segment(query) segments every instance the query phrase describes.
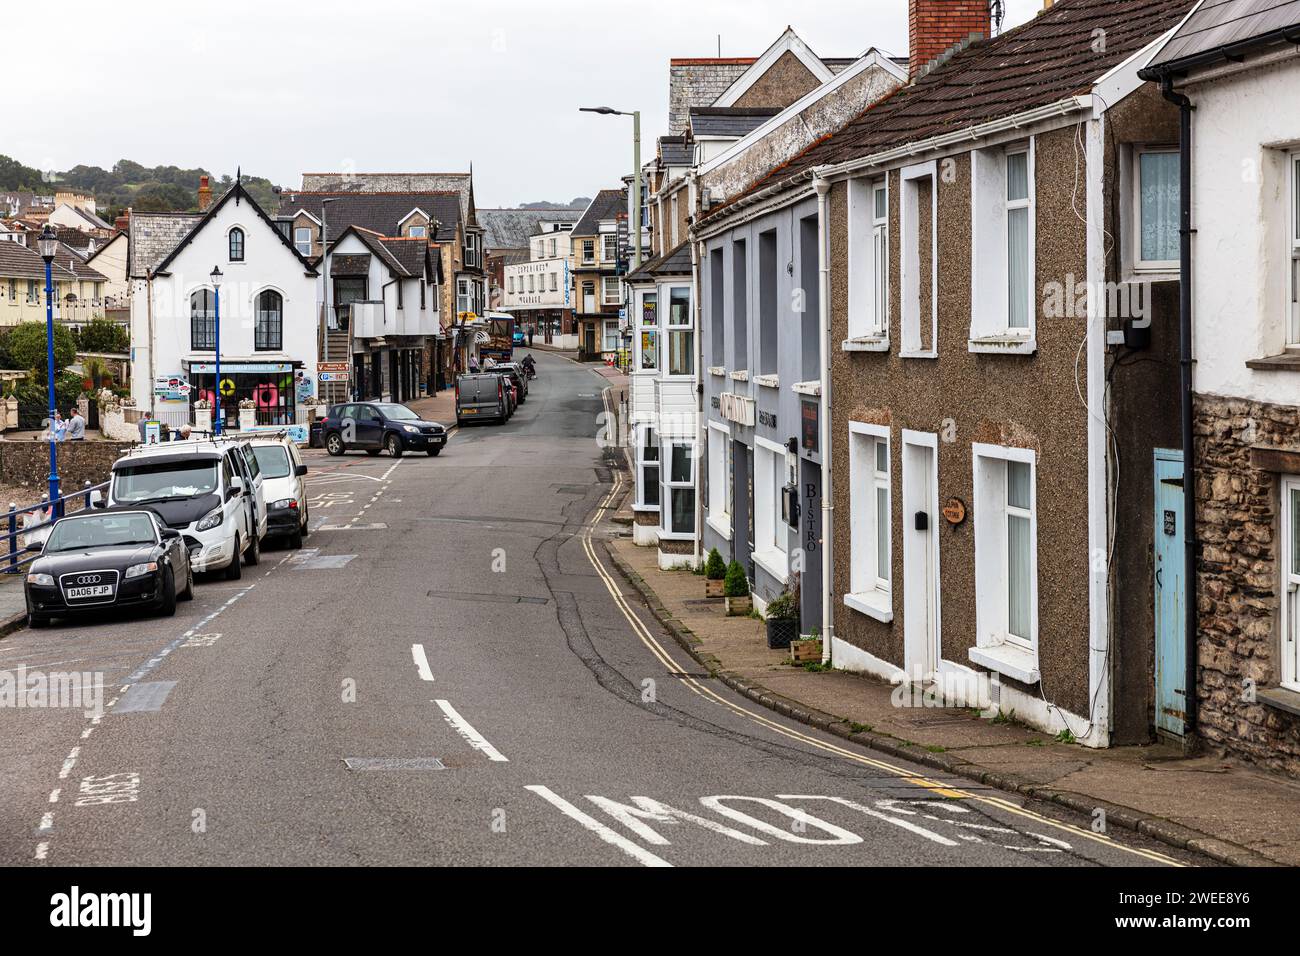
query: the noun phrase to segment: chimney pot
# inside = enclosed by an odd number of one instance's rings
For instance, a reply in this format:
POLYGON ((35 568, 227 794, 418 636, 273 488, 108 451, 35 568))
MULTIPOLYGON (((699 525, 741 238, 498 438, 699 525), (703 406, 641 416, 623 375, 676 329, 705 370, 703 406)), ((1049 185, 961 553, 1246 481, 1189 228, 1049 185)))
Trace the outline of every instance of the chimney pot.
POLYGON ((211 205, 212 199, 212 190, 209 183, 209 177, 203 174, 200 178, 198 192, 198 207, 200 212, 204 212, 211 205))

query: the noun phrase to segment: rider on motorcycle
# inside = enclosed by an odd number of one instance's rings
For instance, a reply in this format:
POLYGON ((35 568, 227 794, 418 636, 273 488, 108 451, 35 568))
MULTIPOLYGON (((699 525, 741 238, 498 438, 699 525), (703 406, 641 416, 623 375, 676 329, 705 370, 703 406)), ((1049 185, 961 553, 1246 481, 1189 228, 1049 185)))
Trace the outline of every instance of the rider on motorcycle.
POLYGON ((526 356, 521 363, 530 378, 534 377, 536 373, 535 368, 535 362, 531 354, 526 356))

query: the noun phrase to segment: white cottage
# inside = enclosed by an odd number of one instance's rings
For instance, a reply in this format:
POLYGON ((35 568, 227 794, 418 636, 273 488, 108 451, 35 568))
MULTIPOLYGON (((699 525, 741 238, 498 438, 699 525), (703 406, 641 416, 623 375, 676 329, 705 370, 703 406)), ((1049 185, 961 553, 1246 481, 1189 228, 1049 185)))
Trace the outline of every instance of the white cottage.
POLYGON ((317 354, 318 272, 238 183, 200 217, 133 215, 130 228, 131 330, 133 361, 132 395, 141 408, 150 408, 166 423, 174 426, 193 420, 192 405, 198 397, 213 401, 218 343, 220 350, 220 405, 228 428, 237 425, 240 401, 252 400, 258 425, 293 424, 298 403, 314 393, 317 354))

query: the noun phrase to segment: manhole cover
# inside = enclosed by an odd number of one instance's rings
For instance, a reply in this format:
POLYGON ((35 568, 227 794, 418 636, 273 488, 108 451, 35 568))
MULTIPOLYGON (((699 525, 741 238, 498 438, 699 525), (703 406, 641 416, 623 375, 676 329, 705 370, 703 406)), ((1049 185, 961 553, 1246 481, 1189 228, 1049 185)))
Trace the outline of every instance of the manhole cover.
POLYGON ((352 771, 386 771, 390 770, 405 771, 418 771, 441 770, 447 769, 440 759, 435 757, 424 757, 422 758, 345 758, 344 762, 347 768, 352 771))

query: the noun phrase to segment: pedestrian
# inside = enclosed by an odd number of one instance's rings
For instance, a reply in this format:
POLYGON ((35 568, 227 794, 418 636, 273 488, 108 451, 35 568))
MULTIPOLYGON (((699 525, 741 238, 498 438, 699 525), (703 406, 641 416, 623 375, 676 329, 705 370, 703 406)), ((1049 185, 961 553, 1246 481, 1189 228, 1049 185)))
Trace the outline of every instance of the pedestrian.
POLYGON ((67 424, 57 409, 54 414, 54 418, 51 426, 53 441, 60 442, 64 441, 66 436, 67 424))
POLYGON ((67 439, 71 441, 82 441, 85 437, 85 432, 86 422, 84 418, 80 413, 79 408, 74 406, 70 411, 70 418, 68 422, 67 439))
POLYGON ((528 331, 528 344, 530 348, 533 346, 533 342, 535 327, 530 325, 528 331))
POLYGON ((180 441, 188 441, 190 438, 192 429, 190 425, 187 423, 181 426, 178 433, 180 441))
POLYGON ((143 413, 138 421, 138 425, 139 439, 142 445, 146 442, 146 424, 148 417, 148 413, 143 413))

